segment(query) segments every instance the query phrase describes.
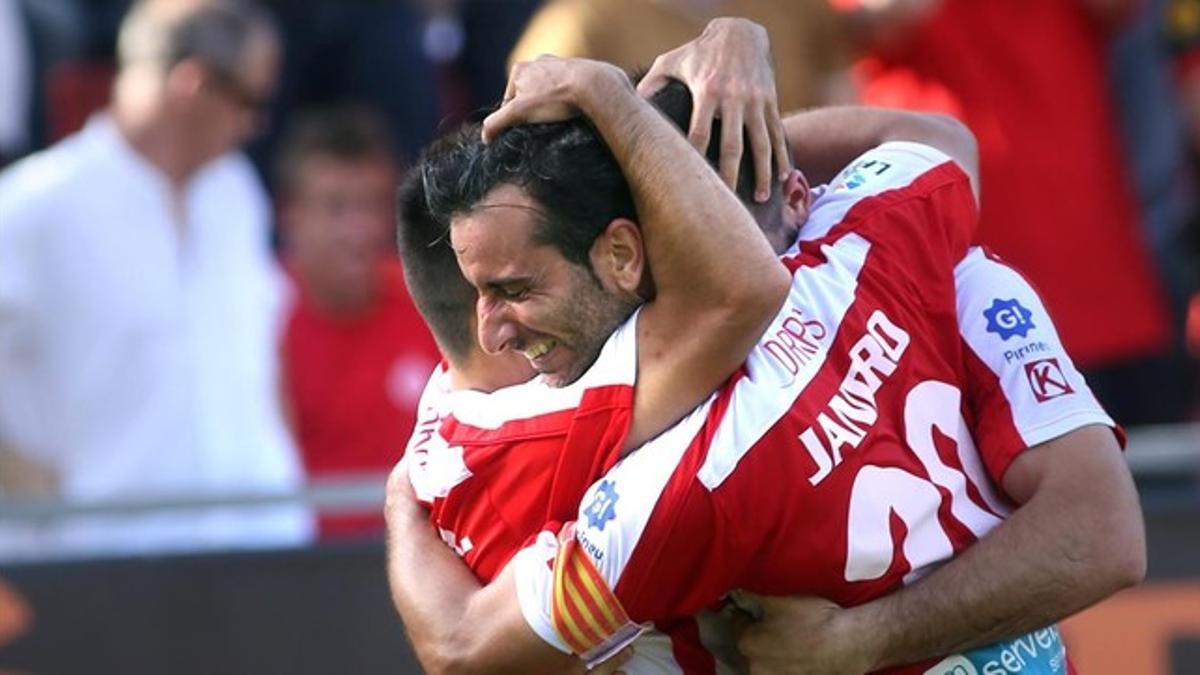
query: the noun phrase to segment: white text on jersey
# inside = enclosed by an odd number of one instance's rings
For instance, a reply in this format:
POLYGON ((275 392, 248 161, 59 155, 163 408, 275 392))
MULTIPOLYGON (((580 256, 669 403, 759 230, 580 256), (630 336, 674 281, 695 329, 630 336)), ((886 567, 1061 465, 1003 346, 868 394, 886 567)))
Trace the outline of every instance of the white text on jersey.
POLYGON ((867 319, 865 335, 856 342, 850 351, 850 364, 845 377, 824 410, 817 415, 816 425, 805 430, 798 437, 818 468, 808 480, 814 486, 824 480, 843 459, 843 446, 856 449, 878 417, 875 394, 886 377, 893 373, 910 340, 909 334, 890 320, 882 310, 877 310, 867 319))

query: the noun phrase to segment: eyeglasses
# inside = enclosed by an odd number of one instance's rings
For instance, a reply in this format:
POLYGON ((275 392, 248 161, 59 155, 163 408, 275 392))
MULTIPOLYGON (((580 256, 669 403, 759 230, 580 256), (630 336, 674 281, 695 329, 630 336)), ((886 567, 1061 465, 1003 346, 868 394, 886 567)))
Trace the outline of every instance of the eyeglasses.
POLYGON ((253 90, 233 74, 222 68, 210 66, 209 70, 213 77, 214 83, 240 107, 249 112, 257 114, 264 112, 269 104, 269 96, 253 90))

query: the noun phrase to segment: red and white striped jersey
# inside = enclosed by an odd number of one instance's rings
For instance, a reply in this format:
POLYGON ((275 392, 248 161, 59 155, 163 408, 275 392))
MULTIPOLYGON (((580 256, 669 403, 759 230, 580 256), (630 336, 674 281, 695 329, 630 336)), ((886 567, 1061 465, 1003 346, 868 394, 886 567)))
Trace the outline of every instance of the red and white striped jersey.
POLYGON ((1084 426, 1098 424, 1113 428, 1123 446, 1124 433, 1103 409, 1066 352, 1055 327, 1038 293, 1019 272, 982 248, 975 247, 955 268, 958 323, 964 350, 964 414, 971 432, 957 442, 970 443, 973 438, 990 477, 998 486, 1012 460, 1023 451, 1084 426))
POLYGON ((453 389, 445 362, 430 375, 420 401, 416 426, 407 446, 410 479, 418 499, 430 509, 430 519, 447 545, 458 553, 481 581, 491 581, 508 560, 548 522, 571 519, 585 488, 617 460, 615 452, 606 457, 596 452, 597 444, 619 448, 630 423, 635 365, 624 362, 635 353, 630 346, 634 318, 610 337, 591 371, 567 388, 549 388, 536 380, 489 393, 453 389))
MULTIPOLYGON (((887 593, 949 559, 999 523, 1007 511, 973 445, 955 441, 967 437, 961 384, 965 357, 958 327, 953 269, 966 250, 976 214, 967 176, 940 152, 912 144, 885 144, 860 158, 816 201, 810 220, 820 237, 800 244, 785 262, 793 272, 792 292, 740 372, 683 421, 619 463, 586 492, 567 538, 546 531, 516 558, 519 599, 530 626, 552 645, 598 660, 616 650, 644 624, 673 631, 735 588, 771 595, 812 594, 853 606, 887 593)), ((651 672, 665 656, 639 648, 627 672, 651 672)), ((673 672, 713 672, 713 660, 682 662, 677 649, 673 672)))
MULTIPOLYGON (((481 580, 489 581, 518 549, 546 524, 575 518, 584 489, 611 465, 628 425, 636 367, 633 320, 611 338, 598 362, 581 381, 566 389, 552 390, 533 383, 488 395, 476 392, 451 392, 443 368, 434 373, 423 397, 417 428, 409 447, 413 483, 422 499, 431 506, 431 520, 481 580)), ((980 253, 972 252, 955 271, 959 321, 968 351, 993 371, 969 370, 963 418, 970 423, 1000 409, 1012 411, 1007 424, 1017 432, 995 438, 997 462, 986 461, 997 477, 1017 450, 1094 421, 1107 421, 1066 357, 1036 295, 1018 275, 980 253), (1033 312, 1039 340, 1047 344, 1039 354, 1060 360, 1076 395, 1054 398, 1059 418, 1052 421, 1048 406, 998 408, 990 397, 1004 395, 1013 380, 1009 373, 1034 347, 1020 352, 1023 343, 1007 347, 997 334, 968 340, 974 309, 994 298, 1016 299, 1033 312), (1080 402, 1087 400, 1091 401, 1091 414, 1080 402)), ((863 156, 817 199, 803 237, 820 240, 840 225, 856 203, 879 193, 898 189, 913 180, 913 172, 878 168, 896 160, 880 152, 916 153, 927 160, 920 170, 945 159, 923 147, 892 146, 863 156)), ((657 630, 640 638, 633 673, 649 667, 655 672, 721 672, 721 663, 709 652, 727 647, 720 615, 702 611, 697 617, 657 622, 657 630)), ((803 318, 783 322, 784 330, 763 348, 790 372, 813 360, 812 340, 826 340, 829 326, 803 318)), ((961 427, 964 460, 984 484, 969 435, 961 427)), ((620 615, 604 616, 609 632, 641 630, 620 615)), ((521 593, 527 616, 538 611, 528 592, 521 593)), ((996 512, 1004 512, 1003 502, 989 491, 985 493, 996 512)), ((592 588, 601 594, 603 583, 592 588)))

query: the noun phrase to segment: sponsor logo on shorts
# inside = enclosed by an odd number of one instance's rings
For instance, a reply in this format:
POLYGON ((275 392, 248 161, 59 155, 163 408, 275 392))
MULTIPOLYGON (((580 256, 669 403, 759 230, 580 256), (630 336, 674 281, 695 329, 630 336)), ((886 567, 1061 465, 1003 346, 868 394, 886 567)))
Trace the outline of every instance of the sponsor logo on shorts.
POLYGON ((1036 327, 1032 320, 1032 312, 1023 306, 1015 299, 994 299, 990 308, 984 310, 984 316, 987 321, 986 330, 999 335, 1002 340, 1006 341, 1015 336, 1027 337, 1029 331, 1036 327))
POLYGON ((593 500, 586 508, 584 514, 590 527, 598 530, 603 531, 607 523, 616 518, 615 507, 619 497, 615 489, 615 483, 610 480, 603 480, 597 490, 593 500))
POLYGON ((1074 393, 1056 358, 1049 358, 1035 361, 1025 364, 1024 368, 1031 388, 1038 403, 1045 402, 1056 398, 1074 393))

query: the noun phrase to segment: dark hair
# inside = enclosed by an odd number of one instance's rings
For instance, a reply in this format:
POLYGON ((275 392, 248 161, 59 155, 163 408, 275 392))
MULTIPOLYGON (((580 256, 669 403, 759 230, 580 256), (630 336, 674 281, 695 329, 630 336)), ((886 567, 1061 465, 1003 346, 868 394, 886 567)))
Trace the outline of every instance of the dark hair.
MULTIPOLYGON (((771 163, 772 179, 771 199, 761 204, 754 200, 757 174, 747 132, 743 132, 743 146, 745 150, 739 163, 735 194, 749 209, 757 222, 764 228, 773 224, 772 220, 779 211, 775 198, 780 194, 776 164, 771 163)), ((681 81, 671 79, 648 99, 654 106, 677 127, 686 134, 689 130, 693 108, 693 97, 688 87, 681 81)), ((713 167, 719 168, 720 151, 722 128, 720 119, 714 118, 706 158, 713 167)), ((635 80, 641 80, 641 75, 635 75, 635 80)))
POLYGON ((589 252, 595 240, 615 217, 637 220, 631 191, 614 157, 591 124, 582 118, 563 122, 523 125, 508 129, 489 144, 482 143, 479 124, 469 124, 433 144, 420 167, 430 214, 447 228, 453 216, 470 212, 495 188, 509 183, 524 189, 540 207, 533 238, 536 243, 554 246, 567 260, 591 270, 589 252))
POLYGON ((348 162, 376 160, 391 163, 392 138, 385 122, 373 109, 362 105, 346 104, 338 106, 308 109, 296 114, 284 132, 274 166, 274 187, 285 195, 297 189, 304 161, 316 156, 329 157, 348 162))
POLYGON ((445 357, 458 366, 466 361, 476 341, 471 327, 477 295, 474 289, 462 275, 449 240, 447 228, 429 213, 421 172, 413 170, 404 178, 397 192, 397 242, 408 290, 418 310, 424 318, 445 357))

